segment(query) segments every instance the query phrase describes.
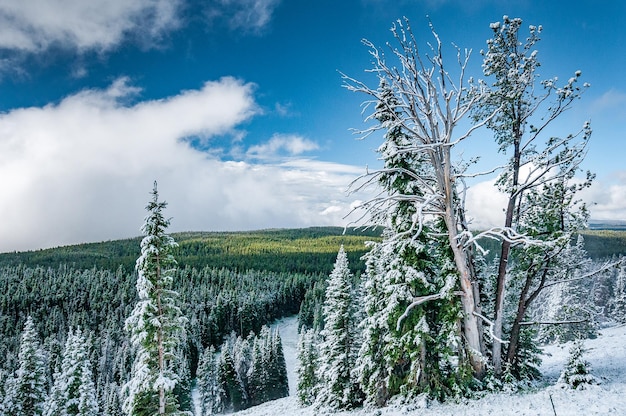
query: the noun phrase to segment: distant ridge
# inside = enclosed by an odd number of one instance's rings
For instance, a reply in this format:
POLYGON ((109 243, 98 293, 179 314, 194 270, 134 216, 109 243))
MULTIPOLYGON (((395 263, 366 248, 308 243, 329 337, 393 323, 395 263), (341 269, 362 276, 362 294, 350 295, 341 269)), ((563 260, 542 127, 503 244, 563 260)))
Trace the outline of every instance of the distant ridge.
POLYGON ((592 230, 626 230, 626 220, 599 220, 591 219, 589 222, 589 228, 592 230))

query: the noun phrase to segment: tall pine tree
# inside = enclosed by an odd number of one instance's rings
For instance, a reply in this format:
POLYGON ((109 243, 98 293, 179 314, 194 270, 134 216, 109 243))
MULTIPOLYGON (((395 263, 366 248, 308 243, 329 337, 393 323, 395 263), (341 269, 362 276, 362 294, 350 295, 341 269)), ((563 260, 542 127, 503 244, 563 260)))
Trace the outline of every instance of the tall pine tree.
POLYGON ((223 394, 219 380, 218 371, 218 358, 215 349, 212 345, 210 348, 205 349, 200 358, 197 373, 197 384, 200 395, 200 416, 206 416, 223 412, 222 398, 223 394))
POLYGON ((146 207, 148 214, 142 227, 142 231, 145 236, 141 243, 141 256, 137 259, 136 268, 138 275, 136 286, 139 300, 125 324, 126 330, 130 332, 131 341, 136 351, 130 380, 125 386, 126 399, 123 407, 128 415, 152 414, 167 415, 182 414, 173 391, 180 379, 175 367, 177 348, 184 333, 186 321, 178 305, 178 293, 172 289, 174 270, 177 264, 172 253, 177 244, 165 231, 171 222, 162 215, 167 203, 159 201, 157 186, 155 181, 151 200, 146 207))
POLYGON ((330 275, 323 309, 325 321, 324 329, 321 334, 323 340, 320 346, 320 359, 319 376, 321 384, 316 400, 319 405, 335 409, 347 409, 352 408, 360 403, 360 391, 358 384, 353 375, 353 371, 356 359, 357 335, 354 319, 354 308, 352 282, 352 275, 349 269, 347 256, 342 245, 338 253, 334 268, 330 275))

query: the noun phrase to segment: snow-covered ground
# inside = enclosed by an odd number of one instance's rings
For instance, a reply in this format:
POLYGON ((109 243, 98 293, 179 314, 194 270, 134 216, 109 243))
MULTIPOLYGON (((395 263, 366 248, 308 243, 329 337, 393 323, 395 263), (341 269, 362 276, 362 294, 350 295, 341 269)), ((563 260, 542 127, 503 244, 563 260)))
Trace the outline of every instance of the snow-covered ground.
MULTIPOLYGON (((453 415, 487 415, 491 416, 508 415, 558 416, 593 415, 626 415, 626 324, 615 327, 603 329, 597 339, 585 341, 585 346, 588 350, 584 357, 591 363, 592 373, 600 382, 581 391, 569 389, 555 383, 569 355, 570 344, 548 346, 544 348, 543 364, 541 369, 545 380, 545 386, 522 394, 488 394, 480 399, 447 404, 431 403, 416 403, 410 406, 391 406, 381 409, 362 409, 349 412, 338 412, 337 415, 364 416, 387 415, 391 416, 408 415, 448 416, 453 415)), ((320 410, 300 407, 295 396, 296 374, 297 318, 286 318, 273 325, 279 328, 283 344, 289 377, 290 397, 270 402, 236 413, 237 416, 289 416, 293 415, 310 416, 320 415, 320 410)))

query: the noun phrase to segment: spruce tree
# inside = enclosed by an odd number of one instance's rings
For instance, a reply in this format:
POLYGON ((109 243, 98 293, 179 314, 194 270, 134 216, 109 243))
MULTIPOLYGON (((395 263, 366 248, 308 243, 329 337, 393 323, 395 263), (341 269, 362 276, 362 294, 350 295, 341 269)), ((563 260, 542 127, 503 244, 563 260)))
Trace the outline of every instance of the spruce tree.
POLYGON ((319 365, 319 359, 317 335, 313 329, 307 329, 303 327, 300 333, 298 342, 297 357, 299 364, 297 371, 297 394, 299 402, 304 405, 310 405, 314 403, 316 398, 316 392, 319 385, 319 381, 317 375, 317 369, 319 365))
POLYGON ((352 280, 352 275, 349 269, 347 256, 342 245, 338 253, 334 268, 330 275, 323 309, 325 320, 325 325, 321 335, 323 340, 320 346, 320 359, 319 376, 321 384, 317 397, 317 404, 334 409, 347 409, 355 407, 360 401, 360 392, 358 384, 353 375, 355 353, 354 350, 357 344, 356 335, 356 324, 354 320, 352 280))
POLYGON ((224 406, 224 411, 238 411, 245 408, 245 393, 237 375, 234 362, 232 357, 230 348, 226 345, 221 349, 219 368, 218 366, 220 387, 222 395, 221 400, 224 406))
POLYGON ((16 374, 13 397, 13 410, 14 414, 28 416, 43 414, 44 404, 46 397, 46 366, 45 359, 34 324, 33 319, 29 316, 25 324, 22 334, 18 358, 19 358, 19 367, 16 374))
POLYGON ((162 415, 170 415, 181 414, 173 390, 180 380, 175 365, 177 361, 176 352, 183 334, 186 321, 178 305, 178 293, 172 289, 174 270, 176 263, 172 251, 178 245, 165 231, 171 222, 162 215, 167 203, 159 201, 157 186, 155 181, 151 200, 146 207, 148 212, 141 230, 145 236, 141 243, 141 255, 136 261, 137 279, 136 286, 139 300, 130 316, 126 319, 125 328, 130 333, 132 345, 135 349, 135 357, 130 381, 124 387, 126 395, 124 406, 126 413, 131 416, 150 412, 162 415))
POLYGON ((218 357, 213 346, 209 348, 205 349, 200 358, 197 373, 197 384, 200 395, 200 416, 205 416, 220 413, 224 410, 222 400, 223 394, 219 380, 218 365, 218 357))
POLYGON ((268 384, 270 389, 269 395, 269 400, 274 400, 289 396, 289 391, 286 364, 282 346, 282 341, 278 330, 274 330, 271 334, 269 342, 270 358, 270 367, 269 374, 270 380, 268 384))
POLYGON ((405 151, 411 142, 405 127, 398 121, 401 106, 390 85, 382 80, 378 92, 379 101, 374 115, 385 131, 385 140, 378 149, 385 166, 378 176, 379 185, 388 196, 385 203, 370 210, 376 223, 386 228, 381 242, 375 243, 366 257, 366 272, 362 290, 366 316, 361 323, 363 339, 357 362, 357 373, 368 404, 382 406, 394 395, 401 394, 408 396, 424 393, 439 400, 464 390, 464 367, 455 363, 464 363, 464 357, 459 357, 455 347, 460 344, 457 329, 460 318, 460 305, 454 294, 459 276, 446 243, 436 235, 445 235, 441 222, 425 221, 414 202, 414 198, 421 199, 425 197, 423 189, 434 185, 432 168, 424 160, 426 156, 422 153, 405 151))
POLYGON ((591 367, 588 361, 587 361, 582 357, 586 351, 582 340, 576 340, 573 344, 570 350, 570 355, 558 382, 564 383, 574 389, 578 389, 582 390, 587 386, 596 383, 596 379, 591 373, 591 367))
POLYGON ((76 331, 70 330, 65 345, 61 367, 61 371, 56 373, 54 379, 54 385, 48 399, 45 416, 68 416, 72 415, 89 416, 98 415, 99 413, 92 371, 87 349, 87 342, 81 330, 77 329, 76 331))
POLYGON ((79 390, 78 415, 81 416, 99 416, 98 403, 96 397, 96 391, 93 379, 93 374, 92 374, 90 361, 88 359, 83 361, 79 390))
POLYGON ((621 265, 616 281, 614 299, 612 302, 612 311, 611 315, 617 322, 622 324, 626 324, 626 262, 621 265))
POLYGON ((269 328, 263 326, 260 332, 260 335, 254 338, 252 349, 252 358, 251 365, 248 372, 248 388, 250 400, 250 405, 255 406, 268 400, 267 393, 267 386, 268 374, 267 370, 269 365, 268 356, 263 340, 264 335, 269 332, 269 328))

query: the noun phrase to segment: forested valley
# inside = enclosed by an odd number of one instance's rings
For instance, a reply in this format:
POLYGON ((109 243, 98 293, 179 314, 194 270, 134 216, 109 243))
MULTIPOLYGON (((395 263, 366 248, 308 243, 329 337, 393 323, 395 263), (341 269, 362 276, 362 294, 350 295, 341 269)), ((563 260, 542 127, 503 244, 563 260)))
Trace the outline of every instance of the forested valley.
MULTIPOLYGON (((184 359, 182 363, 188 378, 185 391, 180 392, 181 402, 189 408, 189 382, 195 378, 202 352, 212 347, 218 351, 225 340, 239 336, 246 340, 251 332, 260 335, 262 327, 281 317, 297 314, 307 293, 312 302, 305 303, 303 316, 313 316, 317 300, 312 294, 323 292, 324 283, 332 267, 338 247, 342 244, 349 249, 354 272, 358 274, 365 268, 360 258, 366 251, 365 241, 379 238, 380 232, 330 227, 231 233, 182 233, 172 235, 179 244, 174 253, 178 263, 173 280, 173 288, 179 293, 182 312, 189 320, 182 352, 184 359)), ((0 353, 2 357, 0 390, 6 394, 7 383, 19 367, 18 351, 22 332, 29 315, 46 354, 46 388, 51 389, 54 373, 60 370, 64 346, 71 331, 80 330, 87 347, 100 409, 113 409, 121 405, 116 398, 131 369, 132 351, 123 324, 137 301, 135 261, 140 254, 140 238, 80 245, 28 252, 0 254, 0 353)))

